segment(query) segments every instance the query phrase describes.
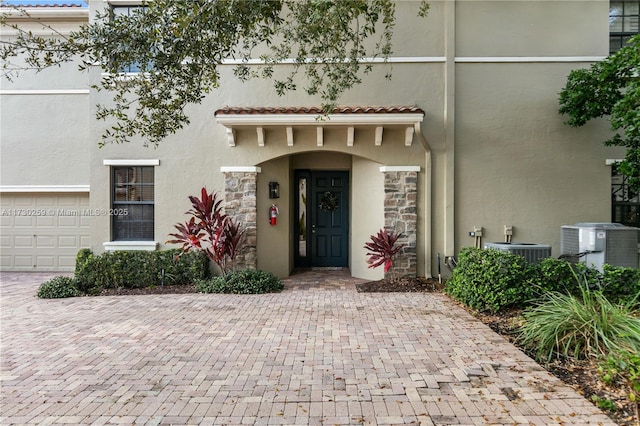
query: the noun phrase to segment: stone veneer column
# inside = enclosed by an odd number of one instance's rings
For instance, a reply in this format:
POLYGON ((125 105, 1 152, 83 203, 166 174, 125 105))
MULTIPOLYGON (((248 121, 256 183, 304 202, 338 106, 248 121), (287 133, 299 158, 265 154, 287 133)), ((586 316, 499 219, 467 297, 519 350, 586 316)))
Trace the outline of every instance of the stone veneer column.
POLYGON ((417 234, 417 187, 419 166, 382 166, 379 170, 384 173, 384 226, 387 231, 393 231, 397 233, 403 233, 403 237, 399 239, 398 243, 406 244, 396 257, 392 271, 399 276, 408 276, 415 277, 417 273, 417 256, 416 252, 417 234))
POLYGON ((222 167, 221 170, 224 174, 225 180, 225 213, 231 217, 240 224, 245 233, 244 245, 243 249, 239 252, 236 258, 236 266, 240 268, 253 269, 257 269, 257 230, 256 226, 257 222, 257 200, 256 196, 257 186, 257 175, 261 171, 259 167, 222 167))

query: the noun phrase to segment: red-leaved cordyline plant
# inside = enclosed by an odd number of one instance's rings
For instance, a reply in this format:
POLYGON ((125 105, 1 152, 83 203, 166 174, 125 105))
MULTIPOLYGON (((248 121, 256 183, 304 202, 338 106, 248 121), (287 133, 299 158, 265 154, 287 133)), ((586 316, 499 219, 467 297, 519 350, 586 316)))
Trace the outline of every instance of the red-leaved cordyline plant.
POLYGON ((367 262, 369 264, 368 268, 374 268, 384 264, 384 271, 386 275, 393 266, 393 257, 406 245, 404 244, 396 245, 398 239, 402 237, 403 233, 396 234, 392 231, 388 231, 385 229, 380 229, 376 235, 370 235, 371 242, 367 242, 364 247, 370 252, 366 253, 368 257, 367 262))
POLYGON ((217 193, 209 194, 204 186, 201 190, 201 197, 192 196, 188 197, 193 207, 185 213, 192 216, 185 224, 181 223, 174 225, 178 232, 169 234, 176 239, 166 242, 172 244, 181 244, 181 251, 187 252, 193 249, 203 251, 209 259, 217 265, 223 275, 233 270, 235 259, 243 243, 244 232, 239 224, 235 223, 232 218, 222 212, 222 200, 217 200, 217 193))

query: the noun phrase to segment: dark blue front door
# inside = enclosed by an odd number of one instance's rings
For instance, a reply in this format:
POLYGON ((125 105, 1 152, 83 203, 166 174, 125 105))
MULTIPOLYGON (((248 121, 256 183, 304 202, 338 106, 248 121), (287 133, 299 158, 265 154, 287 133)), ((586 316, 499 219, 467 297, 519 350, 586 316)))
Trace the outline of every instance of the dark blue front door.
POLYGON ((296 235, 300 243, 296 257, 297 266, 328 267, 348 267, 349 203, 349 171, 302 171, 295 174, 299 190, 304 196, 299 199, 305 199, 304 215, 298 207, 298 216, 299 220, 296 235))

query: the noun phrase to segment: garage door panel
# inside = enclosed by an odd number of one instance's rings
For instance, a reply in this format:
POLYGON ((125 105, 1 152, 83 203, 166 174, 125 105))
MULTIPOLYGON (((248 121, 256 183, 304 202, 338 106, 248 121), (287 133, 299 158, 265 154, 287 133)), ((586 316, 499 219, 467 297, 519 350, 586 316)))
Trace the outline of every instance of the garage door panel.
POLYGON ((75 236, 67 235, 63 235, 65 236, 58 236, 58 247, 63 248, 75 248, 79 246, 79 237, 75 236))
POLYGON ((36 247, 39 248, 55 248, 56 246, 55 241, 56 243, 56 239, 54 236, 50 235, 38 235, 36 238, 36 247))
POLYGON ((34 201, 33 205, 34 205, 39 208, 47 208, 53 205, 60 205, 60 203, 64 203, 66 201, 64 200, 60 200, 57 204, 56 201, 56 197, 52 196, 42 196, 42 195, 37 198, 34 201))
POLYGON ((75 264, 76 256, 59 256, 58 259, 59 267, 64 268, 70 270, 74 270, 75 266, 75 264))
POLYGON ((35 222, 36 220, 35 226, 40 229, 43 228, 55 228, 55 216, 51 215, 52 216, 38 216, 35 218, 35 222))
POLYGON ((16 255, 14 257, 15 263, 15 267, 21 269, 25 269, 29 270, 34 268, 32 266, 34 262, 32 256, 16 255))
POLYGON ((56 263, 53 255, 42 255, 40 256, 36 256, 36 264, 42 267, 43 268, 54 268, 56 265, 56 263))
POLYGON ((81 224, 80 217, 76 216, 58 216, 58 226, 61 227, 70 227, 74 228, 79 226, 81 224))
MULTIPOLYGON (((17 228, 26 228, 31 229, 35 228, 35 222, 34 217, 28 216, 15 216, 14 219, 14 227, 17 228)), ((20 214, 20 212, 17 213, 20 214)))
POLYGON ((33 198, 29 197, 16 197, 14 201, 13 205, 16 209, 21 208, 31 208, 35 207, 35 201, 33 198))
POLYGON ((35 248, 33 236, 29 235, 30 236, 17 235, 15 236, 14 237, 14 245, 17 249, 24 248, 35 248))
POLYGON ((0 268, 4 271, 32 271, 36 270, 47 271, 73 271, 78 250, 90 247, 90 217, 82 217, 81 213, 89 204, 89 194, 3 194, 0 198, 2 236, 0 240, 1 253, 0 268))

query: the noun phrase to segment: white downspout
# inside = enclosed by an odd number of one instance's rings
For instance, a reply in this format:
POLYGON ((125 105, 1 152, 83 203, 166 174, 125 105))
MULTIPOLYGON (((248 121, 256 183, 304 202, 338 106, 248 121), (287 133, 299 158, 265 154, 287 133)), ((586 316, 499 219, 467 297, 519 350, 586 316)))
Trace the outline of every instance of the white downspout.
POLYGON ((415 133, 417 134, 422 145, 425 150, 425 189, 424 193, 425 199, 425 228, 424 232, 425 244, 425 257, 424 261, 425 273, 425 277, 430 278, 432 277, 432 225, 432 169, 431 148, 428 143, 422 132, 420 122, 416 122, 414 125, 415 133))

